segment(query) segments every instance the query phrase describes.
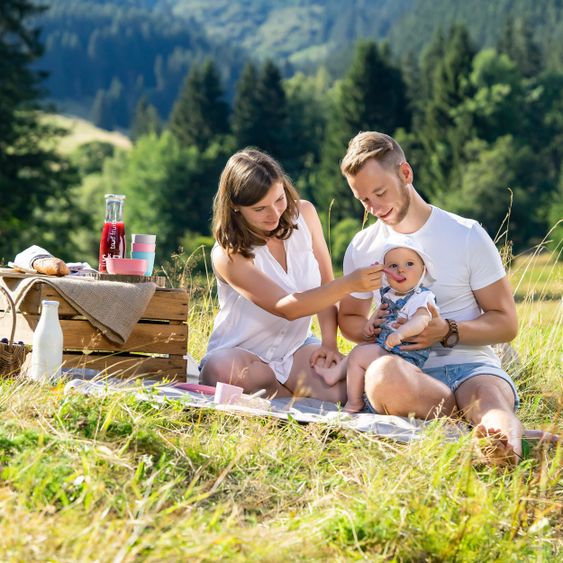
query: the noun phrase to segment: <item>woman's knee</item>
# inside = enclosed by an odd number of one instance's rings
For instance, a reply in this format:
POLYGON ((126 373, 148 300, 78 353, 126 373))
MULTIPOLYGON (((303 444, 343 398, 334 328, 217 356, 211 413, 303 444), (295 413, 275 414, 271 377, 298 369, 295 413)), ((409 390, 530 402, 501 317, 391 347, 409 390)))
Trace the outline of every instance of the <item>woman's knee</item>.
POLYGON ((201 382, 204 384, 214 385, 219 382, 226 383, 230 383, 239 377, 240 366, 238 361, 230 354, 226 354, 219 351, 209 356, 206 360, 202 368, 200 376, 201 382))

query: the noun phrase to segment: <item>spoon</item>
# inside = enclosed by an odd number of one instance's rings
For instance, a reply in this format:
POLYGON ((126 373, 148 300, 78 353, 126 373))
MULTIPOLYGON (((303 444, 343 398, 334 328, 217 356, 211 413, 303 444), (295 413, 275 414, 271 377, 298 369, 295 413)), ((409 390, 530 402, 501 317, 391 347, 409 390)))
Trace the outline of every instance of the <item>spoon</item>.
POLYGON ((401 276, 397 274, 393 271, 385 267, 384 266, 383 270, 388 276, 392 277, 395 281, 400 282, 404 281, 407 279, 403 276, 401 276))

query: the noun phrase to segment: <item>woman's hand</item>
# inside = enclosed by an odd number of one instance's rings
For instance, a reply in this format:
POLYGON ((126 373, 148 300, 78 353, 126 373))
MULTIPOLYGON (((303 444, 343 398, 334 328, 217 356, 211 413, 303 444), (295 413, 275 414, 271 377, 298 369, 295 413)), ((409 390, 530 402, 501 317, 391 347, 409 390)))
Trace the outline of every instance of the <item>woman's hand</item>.
POLYGON ((310 360, 310 366, 313 367, 316 365, 327 368, 340 363, 344 357, 338 350, 336 347, 321 344, 311 355, 310 360))
POLYGON ((350 286, 350 293, 372 291, 379 289, 381 286, 381 281, 383 265, 381 264, 374 264, 370 266, 356 269, 351 273, 345 276, 350 286))
POLYGON ((430 346, 441 341, 448 332, 449 324, 440 316, 439 311, 434 305, 429 303, 428 308, 432 316, 432 318, 425 329, 417 335, 408 337, 409 344, 407 345, 400 346, 400 350, 419 350, 430 346))

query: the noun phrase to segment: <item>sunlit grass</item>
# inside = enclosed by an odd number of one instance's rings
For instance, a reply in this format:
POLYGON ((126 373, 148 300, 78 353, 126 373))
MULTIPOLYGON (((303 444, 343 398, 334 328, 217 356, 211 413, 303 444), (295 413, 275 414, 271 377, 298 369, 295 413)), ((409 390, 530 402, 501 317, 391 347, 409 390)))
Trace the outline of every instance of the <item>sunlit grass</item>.
MULTIPOLYGON (((486 561, 557 561, 562 549, 563 448, 540 452, 511 471, 476 466, 472 442, 467 435, 458 442, 445 442, 442 421, 428 430, 421 441, 405 446, 367 435, 323 425, 301 425, 203 410, 184 410, 175 402, 139 401, 129 394, 97 398, 74 394, 63 396, 62 387, 52 389, 6 379, 0 383, 0 561, 164 561, 255 560, 486 561)), ((513 368, 522 394, 521 416, 528 427, 561 428, 561 362, 562 310, 560 301, 524 299, 518 306, 521 330, 514 344, 519 359, 513 368)), ((189 270, 179 267, 173 277, 191 291, 189 352, 198 359, 204 354, 217 305, 209 276, 191 276, 189 270)), ((557 286, 547 278, 548 291, 557 286)))

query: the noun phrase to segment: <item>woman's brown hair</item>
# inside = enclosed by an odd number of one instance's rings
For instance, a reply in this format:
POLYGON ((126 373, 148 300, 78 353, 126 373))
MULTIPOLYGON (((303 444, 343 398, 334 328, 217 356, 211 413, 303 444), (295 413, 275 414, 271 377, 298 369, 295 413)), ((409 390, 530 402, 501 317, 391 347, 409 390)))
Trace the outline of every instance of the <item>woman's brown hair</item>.
POLYGON ((297 227, 295 223, 299 213, 298 206, 299 195, 279 163, 269 155, 256 149, 247 148, 232 155, 228 161, 221 175, 218 189, 213 202, 213 217, 212 232, 217 241, 229 254, 240 254, 247 258, 253 258, 252 246, 264 246, 267 242, 264 236, 252 229, 239 212, 234 211, 239 206, 250 206, 255 204, 266 195, 274 183, 282 181, 287 201, 287 208, 281 216, 278 228, 270 235, 286 240, 297 227))

